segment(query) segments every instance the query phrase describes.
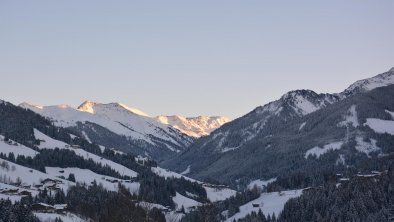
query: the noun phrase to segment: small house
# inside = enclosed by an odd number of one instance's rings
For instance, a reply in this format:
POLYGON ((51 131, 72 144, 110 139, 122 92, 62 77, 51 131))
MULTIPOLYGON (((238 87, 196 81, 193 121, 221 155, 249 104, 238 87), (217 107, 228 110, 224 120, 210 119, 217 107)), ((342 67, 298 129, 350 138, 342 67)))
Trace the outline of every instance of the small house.
POLYGON ((31 192, 25 190, 20 192, 19 191, 19 195, 24 196, 31 196, 31 192))
POLYGON ((32 205, 31 208, 34 211, 40 212, 51 213, 55 212, 55 208, 53 206, 43 203, 36 203, 32 205))

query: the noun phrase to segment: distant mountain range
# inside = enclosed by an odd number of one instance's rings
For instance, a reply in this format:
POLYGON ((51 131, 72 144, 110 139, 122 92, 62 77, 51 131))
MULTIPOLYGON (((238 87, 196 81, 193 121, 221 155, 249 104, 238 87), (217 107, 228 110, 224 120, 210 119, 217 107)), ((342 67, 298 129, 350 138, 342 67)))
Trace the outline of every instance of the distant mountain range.
POLYGON ((34 105, 26 102, 19 105, 20 107, 31 110, 43 116, 48 118, 57 126, 73 129, 76 134, 82 136, 89 141, 97 143, 107 147, 112 147, 127 152, 151 157, 159 161, 163 160, 173 155, 182 151, 192 143, 195 138, 208 134, 229 120, 223 117, 207 117, 187 118, 179 117, 179 121, 172 117, 163 117, 151 118, 145 113, 137 109, 128 107, 120 103, 112 103, 104 104, 90 101, 86 101, 76 109, 67 105, 45 106, 34 105))

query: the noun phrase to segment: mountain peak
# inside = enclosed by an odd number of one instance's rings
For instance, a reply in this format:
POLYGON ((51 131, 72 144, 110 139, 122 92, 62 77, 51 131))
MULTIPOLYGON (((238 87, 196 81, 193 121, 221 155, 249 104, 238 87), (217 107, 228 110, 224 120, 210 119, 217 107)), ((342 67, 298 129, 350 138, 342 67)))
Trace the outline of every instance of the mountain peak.
POLYGON ((394 67, 388 71, 370 78, 360 80, 356 82, 351 85, 343 92, 341 94, 342 97, 345 97, 358 93, 366 92, 374 89, 380 87, 387 86, 393 84, 394 84, 394 67))
POLYGON ((77 109, 81 111, 92 113, 94 113, 94 111, 93 107, 99 103, 95 102, 92 101, 87 100, 84 102, 79 106, 78 107, 77 109))
POLYGON ((19 108, 20 107, 27 109, 35 108, 39 109, 43 109, 43 106, 38 105, 28 102, 21 102, 23 103, 19 104, 19 108))
POLYGON ((77 108, 78 110, 94 114, 96 112, 95 110, 98 106, 102 107, 111 108, 119 108, 124 109, 137 115, 148 117, 149 115, 140 110, 139 110, 135 108, 131 108, 127 106, 124 104, 117 102, 110 103, 104 104, 88 100, 83 103, 77 108))
POLYGON ((219 116, 214 116, 210 117, 208 116, 188 117, 184 117, 179 115, 165 116, 164 115, 155 117, 155 120, 160 123, 170 125, 175 128, 179 130, 183 133, 189 136, 197 138, 199 137, 208 135, 215 130, 220 127, 225 123, 230 122, 230 118, 219 116))

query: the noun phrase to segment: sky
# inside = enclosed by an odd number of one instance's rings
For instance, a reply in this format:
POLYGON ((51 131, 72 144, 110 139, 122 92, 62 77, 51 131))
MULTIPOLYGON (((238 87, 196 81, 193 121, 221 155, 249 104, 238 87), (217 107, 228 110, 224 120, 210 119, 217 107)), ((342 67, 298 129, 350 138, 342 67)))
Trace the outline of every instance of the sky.
POLYGON ((0 98, 16 104, 26 101, 41 105, 68 104, 75 107, 87 100, 102 102, 120 102, 139 109, 153 116, 161 114, 168 115, 177 114, 187 116, 210 115, 222 115, 232 118, 242 116, 256 107, 277 99, 288 91, 298 89, 311 89, 317 92, 340 92, 357 80, 373 76, 386 71, 394 66, 394 0, 369 1, 349 0, 318 1, 314 0, 282 1, 218 0, 180 1, 131 1, 69 0, 65 1, 41 0, 10 1, 0 0, 0 98))

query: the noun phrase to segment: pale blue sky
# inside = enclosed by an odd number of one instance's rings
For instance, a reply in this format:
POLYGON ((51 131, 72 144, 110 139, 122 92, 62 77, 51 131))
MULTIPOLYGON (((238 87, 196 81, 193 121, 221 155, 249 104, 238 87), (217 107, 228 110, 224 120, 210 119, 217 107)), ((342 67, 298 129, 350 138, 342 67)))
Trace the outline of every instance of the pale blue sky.
POLYGON ((101 102, 118 101, 140 109, 151 115, 164 114, 179 114, 188 116, 203 115, 224 115, 233 118, 243 115, 257 106, 278 98, 288 90, 306 88, 321 92, 339 92, 356 80, 384 72, 394 66, 394 0, 366 1, 355 0, 305 1, 252 1, 244 0, 202 1, 104 1, 92 0, 42 1, 38 0, 14 1, 0 0, 0 52, 1 98, 17 104, 23 101, 28 101, 43 105, 66 104, 76 106, 88 99, 101 102))

